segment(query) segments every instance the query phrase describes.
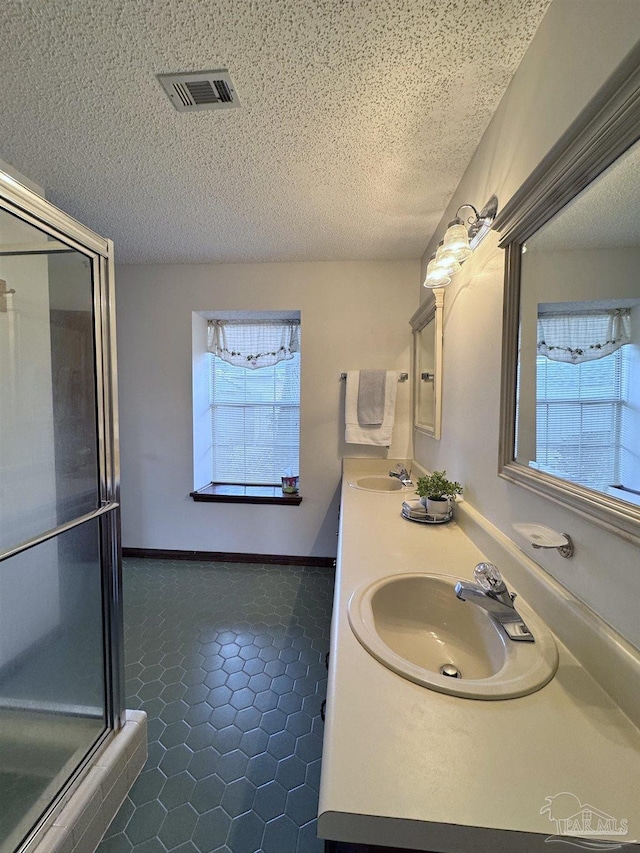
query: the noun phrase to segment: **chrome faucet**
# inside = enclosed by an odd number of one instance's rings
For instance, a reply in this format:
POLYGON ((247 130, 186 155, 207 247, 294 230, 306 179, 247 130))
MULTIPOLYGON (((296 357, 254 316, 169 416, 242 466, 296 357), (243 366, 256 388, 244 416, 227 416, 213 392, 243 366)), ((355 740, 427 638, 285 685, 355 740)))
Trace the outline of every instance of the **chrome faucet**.
POLYGON ((477 583, 458 582, 455 587, 456 596, 463 601, 470 601, 486 610, 489 614, 500 626, 511 640, 520 641, 535 642, 534 638, 513 604, 517 594, 509 592, 497 567, 490 563, 479 563, 474 570, 474 577, 477 583))
POLYGON ((389 476, 398 478, 404 486, 409 486, 413 485, 410 477, 410 473, 406 469, 405 467, 400 464, 398 464, 394 470, 389 472, 389 476))

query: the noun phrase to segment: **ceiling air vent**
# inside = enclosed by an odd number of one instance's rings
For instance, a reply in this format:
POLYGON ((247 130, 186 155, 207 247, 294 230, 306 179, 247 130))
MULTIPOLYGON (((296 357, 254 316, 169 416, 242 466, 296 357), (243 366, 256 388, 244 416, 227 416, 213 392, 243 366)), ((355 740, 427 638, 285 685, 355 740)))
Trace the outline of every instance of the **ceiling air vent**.
POLYGON ((158 75, 158 79, 177 111, 192 111, 234 108, 239 106, 239 100, 229 74, 226 70, 158 75))

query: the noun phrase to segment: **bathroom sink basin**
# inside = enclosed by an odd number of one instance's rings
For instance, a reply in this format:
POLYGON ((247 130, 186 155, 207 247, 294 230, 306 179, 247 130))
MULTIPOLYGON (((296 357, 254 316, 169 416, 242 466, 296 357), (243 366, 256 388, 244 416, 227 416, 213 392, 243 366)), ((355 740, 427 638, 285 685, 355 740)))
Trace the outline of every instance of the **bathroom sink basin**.
POLYGON ((499 625, 485 610, 471 602, 463 602, 457 598, 454 589, 460 578, 446 575, 415 573, 389 576, 357 588, 352 595, 348 607, 349 622, 356 637, 368 652, 382 664, 404 678, 435 691, 468 698, 496 700, 522 696, 538 690, 551 680, 557 668, 558 654, 554 638, 544 624, 527 608, 518 602, 517 607, 534 637, 534 643, 510 640, 499 625))
POLYGON ((369 475, 355 478, 349 481, 349 485, 354 488, 370 491, 381 492, 391 492, 400 491, 404 488, 401 482, 398 478, 381 475, 369 475))

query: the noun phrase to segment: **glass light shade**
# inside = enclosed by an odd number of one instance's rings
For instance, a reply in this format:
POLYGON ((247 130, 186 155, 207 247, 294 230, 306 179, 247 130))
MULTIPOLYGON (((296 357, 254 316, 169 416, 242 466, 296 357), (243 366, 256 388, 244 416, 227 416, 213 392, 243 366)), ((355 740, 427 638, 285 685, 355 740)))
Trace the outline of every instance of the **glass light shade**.
POLYGON ((446 272, 446 271, 436 265, 436 256, 433 255, 427 267, 426 277, 423 286, 432 289, 446 286, 451 282, 451 278, 446 272))
POLYGON ((459 219, 454 219, 449 225, 444 238, 444 251, 448 256, 451 255, 461 264, 470 257, 472 253, 469 243, 468 233, 465 224, 459 219))
POLYGON ((447 275, 451 276, 459 272, 461 267, 455 256, 447 252, 445 245, 441 243, 438 248, 435 258, 435 266, 438 268, 443 270, 447 275))

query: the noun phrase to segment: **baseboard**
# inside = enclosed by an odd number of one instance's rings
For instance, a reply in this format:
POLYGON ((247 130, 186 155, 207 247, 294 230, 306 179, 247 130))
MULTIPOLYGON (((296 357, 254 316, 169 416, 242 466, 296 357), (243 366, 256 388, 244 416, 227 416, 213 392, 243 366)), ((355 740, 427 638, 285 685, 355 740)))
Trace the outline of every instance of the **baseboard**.
POLYGON ((122 557, 181 560, 267 564, 310 566, 331 568, 335 567, 335 557, 322 557, 291 555, 276 555, 228 552, 176 550, 122 547, 122 557))

